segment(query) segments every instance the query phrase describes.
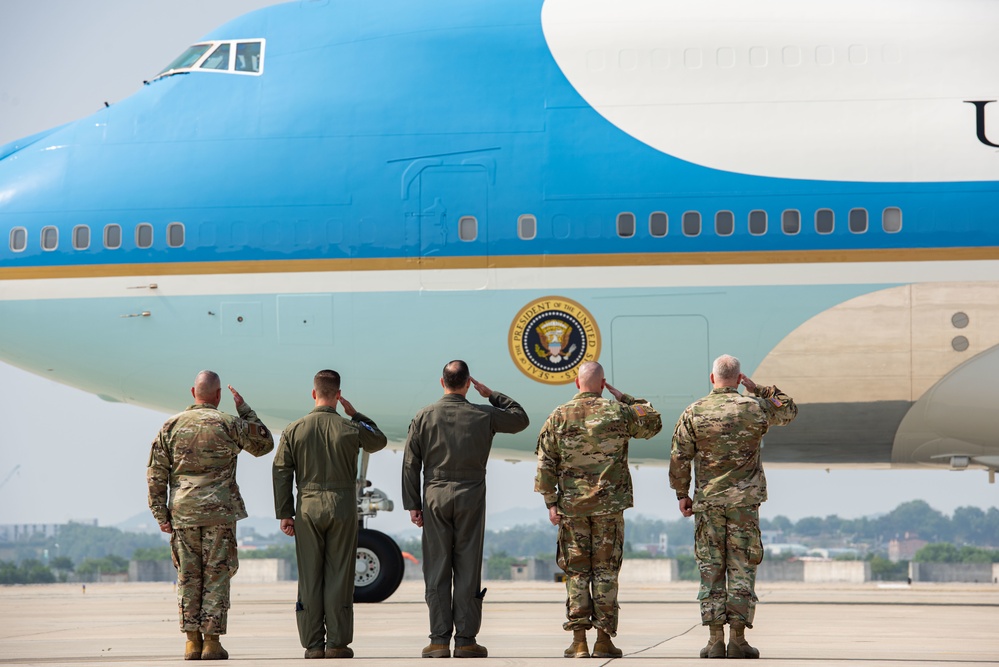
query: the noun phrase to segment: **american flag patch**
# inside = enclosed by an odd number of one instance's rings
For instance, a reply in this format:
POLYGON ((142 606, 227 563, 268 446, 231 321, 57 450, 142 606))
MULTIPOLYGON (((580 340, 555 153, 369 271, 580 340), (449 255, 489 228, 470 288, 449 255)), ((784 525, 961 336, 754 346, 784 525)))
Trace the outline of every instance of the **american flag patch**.
POLYGON ((634 411, 639 417, 643 417, 647 415, 647 412, 644 407, 637 405, 632 407, 634 411))
POLYGON ((775 396, 769 398, 773 405, 777 407, 782 407, 782 402, 775 396))

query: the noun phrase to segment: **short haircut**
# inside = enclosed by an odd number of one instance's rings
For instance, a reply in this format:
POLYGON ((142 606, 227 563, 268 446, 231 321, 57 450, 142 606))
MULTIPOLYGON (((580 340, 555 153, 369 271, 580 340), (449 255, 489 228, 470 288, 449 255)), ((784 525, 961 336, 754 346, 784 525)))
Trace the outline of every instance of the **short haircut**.
POLYGON ((604 369, 600 363, 593 361, 587 361, 580 365, 578 372, 579 383, 589 386, 597 385, 602 383, 604 379, 604 369))
POLYGON ((442 373, 442 377, 446 388, 452 390, 460 390, 464 388, 468 382, 470 376, 470 372, 466 363, 461 360, 453 360, 445 366, 442 373))
POLYGON ((717 379, 729 381, 736 380, 741 373, 741 365, 738 359, 730 355, 723 355, 715 359, 712 368, 712 372, 717 379))
POLYGON ((203 399, 213 399, 217 391, 221 390, 221 381, 219 376, 216 372, 209 370, 201 370, 196 377, 194 385, 194 390, 196 398, 203 399))
POLYGON ((326 369, 318 372, 314 378, 314 386, 317 396, 328 400, 332 400, 340 389, 341 379, 339 373, 333 370, 326 369))

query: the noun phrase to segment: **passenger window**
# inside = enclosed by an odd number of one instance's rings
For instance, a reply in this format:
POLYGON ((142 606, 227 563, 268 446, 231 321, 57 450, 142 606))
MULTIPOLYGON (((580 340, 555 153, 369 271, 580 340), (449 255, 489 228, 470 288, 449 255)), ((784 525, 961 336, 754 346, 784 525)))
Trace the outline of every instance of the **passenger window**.
POLYGON ((27 232, 26 228, 21 227, 17 227, 12 229, 10 233, 9 246, 12 252, 20 252, 24 251, 27 245, 27 232))
POLYGON ((715 220, 715 230, 717 235, 722 236, 727 236, 732 234, 734 230, 734 214, 730 211, 720 211, 716 213, 715 220))
POLYGON ((662 212, 653 212, 649 218, 649 227, 650 235, 657 238, 666 236, 668 231, 668 217, 666 213, 662 212))
POLYGON ((902 226, 902 214, 900 208, 894 207, 884 208, 882 219, 883 230, 888 233, 896 233, 900 231, 902 226))
POLYGON ((185 229, 183 224, 178 222, 168 224, 167 229, 167 243, 169 247, 174 248, 183 246, 185 241, 185 229))
POLYGON ((686 211, 682 217, 682 231, 685 236, 698 236, 701 231, 701 216, 699 212, 693 211, 686 211))
POLYGON ((120 248, 122 240, 122 231, 120 226, 116 224, 110 224, 105 226, 104 231, 104 246, 108 249, 116 249, 120 248))
POLYGON ((800 230, 801 220, 800 212, 797 210, 785 210, 782 214, 782 229, 785 234, 791 235, 798 234, 800 230))
POLYGON ((829 209, 820 209, 816 211, 815 218, 815 224, 816 232, 820 234, 829 234, 833 232, 834 228, 834 212, 829 209))
POLYGON ((535 215, 525 214, 518 217, 518 237, 523 240, 531 240, 536 237, 537 229, 536 219, 535 215))
POLYGON ((41 246, 43 250, 50 251, 55 250, 58 246, 58 229, 53 226, 47 226, 42 229, 41 234, 41 246))
POLYGON ((77 250, 85 250, 89 248, 90 242, 90 231, 89 226, 84 225, 80 225, 73 228, 73 247, 77 250))
POLYGON ((256 73, 260 71, 261 42, 243 42, 236 45, 236 53, 235 70, 242 72, 251 72, 256 73))
POLYGON ((767 229, 767 212, 760 210, 755 210, 750 212, 749 216, 748 225, 750 234, 755 235, 762 235, 766 233, 767 229))
POLYGON ((636 230, 636 219, 634 213, 620 213, 617 217, 617 233, 619 237, 626 238, 634 237, 636 230))
POLYGON ((477 235, 477 219, 472 216, 464 216, 459 219, 458 227, 459 239, 463 241, 472 241, 476 239, 477 235))
POLYGON ((850 210, 848 218, 848 224, 849 230, 853 233, 863 233, 867 231, 868 227, 868 213, 866 209, 862 208, 856 208, 850 210))
POLYGON ((222 70, 229 70, 229 65, 230 43, 222 43, 208 56, 200 66, 201 69, 222 70))
POLYGON ((145 223, 141 223, 136 227, 135 234, 136 247, 144 249, 151 247, 153 242, 153 229, 151 224, 145 223))

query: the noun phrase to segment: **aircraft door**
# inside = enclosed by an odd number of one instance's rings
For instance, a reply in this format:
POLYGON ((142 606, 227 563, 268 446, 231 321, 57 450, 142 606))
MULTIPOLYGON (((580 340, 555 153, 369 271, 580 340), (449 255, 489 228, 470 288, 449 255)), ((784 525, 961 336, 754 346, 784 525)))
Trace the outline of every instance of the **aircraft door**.
POLYGON ((424 288, 448 290, 483 289, 487 283, 488 249, 487 239, 488 177, 486 170, 478 166, 441 166, 424 169, 420 177, 420 212, 419 255, 421 284, 424 288))

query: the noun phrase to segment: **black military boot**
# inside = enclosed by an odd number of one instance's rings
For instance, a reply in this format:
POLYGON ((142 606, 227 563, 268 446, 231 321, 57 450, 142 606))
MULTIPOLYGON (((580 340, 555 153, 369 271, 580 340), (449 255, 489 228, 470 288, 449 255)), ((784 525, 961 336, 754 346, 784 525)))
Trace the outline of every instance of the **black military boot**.
POLYGON ((760 654, 758 650, 747 643, 744 634, 746 627, 744 622, 730 622, 730 638, 727 649, 727 657, 739 659, 755 659, 759 658, 760 654))
POLYGON ((705 647, 700 650, 700 658, 726 658, 726 649, 724 639, 724 624, 709 624, 710 637, 705 647))

